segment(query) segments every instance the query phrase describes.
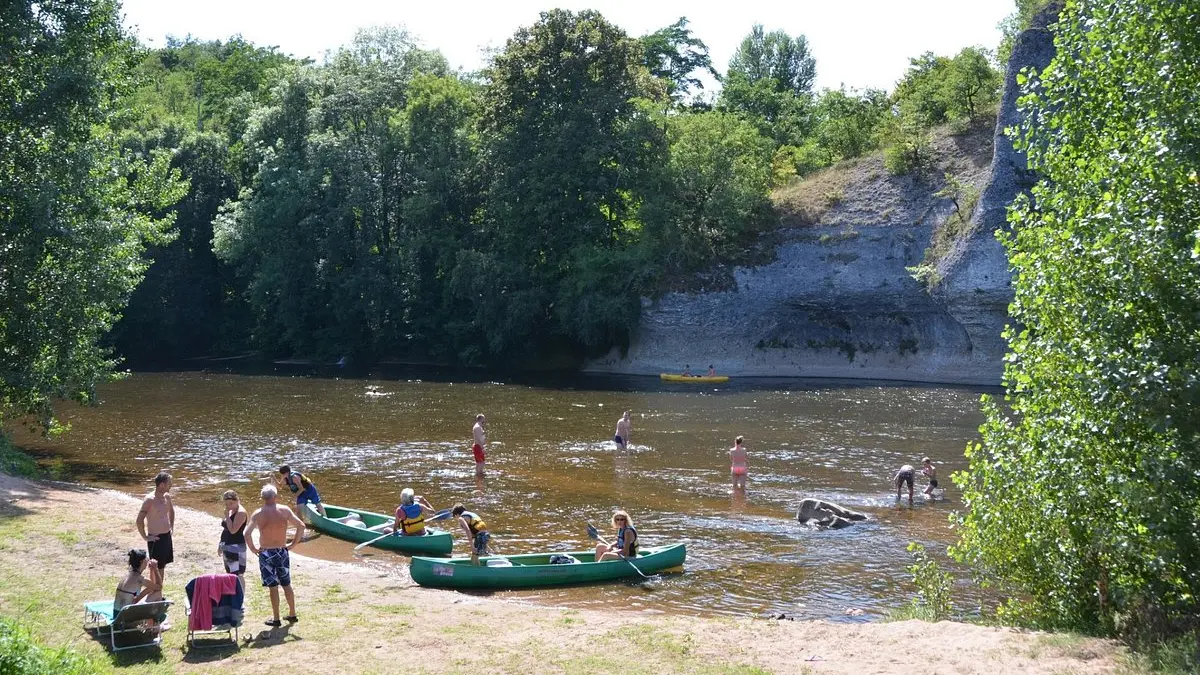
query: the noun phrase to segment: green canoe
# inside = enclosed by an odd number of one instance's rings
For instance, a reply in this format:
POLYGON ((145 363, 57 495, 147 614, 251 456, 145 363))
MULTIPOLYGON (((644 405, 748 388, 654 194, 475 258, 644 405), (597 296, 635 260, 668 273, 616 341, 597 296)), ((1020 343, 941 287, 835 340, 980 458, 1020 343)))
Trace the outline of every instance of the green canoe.
MULTIPOLYGON (((349 526, 331 519, 343 517, 352 512, 357 513, 368 528, 379 524, 392 522, 392 517, 359 509, 350 509, 328 504, 324 505, 328 517, 322 517, 313 504, 308 504, 308 519, 314 528, 336 538, 355 543, 364 543, 378 537, 383 533, 349 526)), ((452 536, 449 532, 426 527, 427 534, 423 536, 389 536, 372 545, 374 547, 406 554, 445 555, 451 552, 453 544, 452 536)))
POLYGON ((413 557, 410 564, 410 573, 414 581, 422 586, 464 589, 509 589, 589 583, 639 576, 631 562, 646 575, 680 566, 684 563, 686 553, 684 544, 642 549, 635 561, 621 560, 594 562, 594 551, 566 553, 581 561, 573 564, 548 564, 552 553, 482 557, 478 566, 472 565, 469 558, 443 558, 413 557), (507 559, 513 565, 504 567, 487 567, 486 560, 507 559))

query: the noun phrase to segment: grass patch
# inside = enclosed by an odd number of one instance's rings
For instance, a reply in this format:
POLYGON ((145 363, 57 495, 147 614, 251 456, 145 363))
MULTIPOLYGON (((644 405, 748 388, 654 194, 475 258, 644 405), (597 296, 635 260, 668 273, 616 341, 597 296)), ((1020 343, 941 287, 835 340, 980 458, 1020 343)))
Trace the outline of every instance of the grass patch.
POLYGON ((842 201, 846 189, 853 177, 854 170, 863 158, 857 158, 840 162, 807 177, 779 188, 772 194, 772 200, 780 215, 781 224, 788 227, 809 226, 817 224, 827 211, 842 201))

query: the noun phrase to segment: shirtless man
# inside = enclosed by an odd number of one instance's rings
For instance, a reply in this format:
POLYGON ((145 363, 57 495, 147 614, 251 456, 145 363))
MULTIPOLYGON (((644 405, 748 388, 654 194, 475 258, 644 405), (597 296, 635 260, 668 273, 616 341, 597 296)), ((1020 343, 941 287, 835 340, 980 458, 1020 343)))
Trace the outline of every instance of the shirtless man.
POLYGON ((896 500, 900 501, 902 490, 902 486, 907 482, 908 490, 908 502, 911 506, 913 503, 914 478, 915 470, 913 466, 907 464, 902 466, 893 479, 896 489, 896 500))
POLYGON ((486 445, 485 428, 486 421, 484 414, 478 414, 472 431, 474 440, 472 451, 474 456, 476 471, 476 475, 483 475, 486 456, 484 450, 486 445))
POLYGON ((155 488, 144 499, 136 520, 136 526, 140 535, 147 543, 147 551, 149 559, 157 561, 158 570, 165 575, 165 567, 173 561, 173 552, 172 533, 175 520, 175 512, 169 492, 173 480, 168 472, 160 472, 154 479, 155 488))
POLYGON ((619 449, 623 450, 627 449, 630 438, 631 430, 631 424, 630 411, 625 411, 623 415, 617 422, 615 435, 613 439, 619 449))
POLYGON ((244 532, 248 549, 259 558, 260 572, 263 586, 269 588, 273 614, 273 619, 265 622, 268 626, 277 627, 281 626, 279 604, 279 587, 282 587, 291 613, 284 618, 291 624, 299 620, 296 614, 294 594, 290 582, 290 550, 303 539, 305 532, 305 523, 286 506, 276 504, 278 492, 273 485, 266 485, 260 490, 264 505, 252 514, 244 532), (296 533, 291 543, 287 544, 287 532, 289 524, 296 528, 296 533), (257 529, 259 533, 259 546, 255 545, 252 534, 257 529))
POLYGON ((928 478, 929 484, 924 491, 926 498, 931 500, 934 496, 934 490, 939 488, 939 483, 936 468, 929 457, 924 457, 922 461, 923 466, 922 470, 922 474, 928 478))

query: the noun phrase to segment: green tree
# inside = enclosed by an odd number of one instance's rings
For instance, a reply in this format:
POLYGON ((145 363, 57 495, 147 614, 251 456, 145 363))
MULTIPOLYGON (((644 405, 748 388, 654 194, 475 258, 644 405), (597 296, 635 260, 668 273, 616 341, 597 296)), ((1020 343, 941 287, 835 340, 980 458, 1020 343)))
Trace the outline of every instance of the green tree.
POLYGON ((913 123, 928 128, 947 122, 949 118, 949 103, 947 99, 945 85, 951 66, 951 58, 936 55, 932 52, 927 52, 918 57, 910 59, 910 66, 892 94, 902 113, 912 119, 913 123))
POLYGON ((580 259, 595 259, 589 249, 613 250, 629 240, 640 197, 640 186, 662 152, 661 129, 650 122, 649 112, 638 100, 664 98, 659 82, 644 68, 642 46, 597 13, 555 10, 543 13, 535 25, 519 29, 487 69, 482 111, 485 158, 490 176, 487 224, 493 253, 498 255, 498 278, 510 283, 480 290, 488 298, 462 297, 476 306, 476 326, 486 326, 486 354, 533 352, 538 338, 570 340, 575 328, 560 304, 555 304, 553 290, 578 268, 580 259))
POLYGON ((815 79, 815 61, 809 52, 806 38, 802 35, 793 38, 782 31, 765 32, 762 25, 755 25, 733 56, 728 67, 718 105, 720 109, 741 115, 755 122, 762 134, 775 139, 778 145, 801 145, 812 130, 812 86, 815 79))
POLYGON ((697 77, 697 73, 707 73, 719 81, 719 75, 713 66, 706 44, 694 36, 685 17, 681 17, 676 23, 644 36, 640 39, 644 53, 645 64, 650 73, 666 82, 668 94, 674 102, 678 103, 686 96, 704 88, 703 82, 697 77))
POLYGON ((981 47, 969 47, 964 49, 951 60, 943 86, 943 96, 946 102, 946 112, 949 119, 973 120, 984 110, 998 101, 1002 76, 991 64, 989 53, 981 47))
POLYGON ((847 90, 825 90, 818 99, 815 109, 817 121, 815 137, 820 147, 828 152, 828 164, 841 159, 857 157, 874 148, 879 141, 879 131, 890 115, 890 103, 886 94, 882 90, 868 89, 863 91, 847 90))
POLYGON ((968 448, 969 470, 956 476, 968 508, 955 556, 971 564, 979 577, 1013 595, 1005 614, 1042 625, 1096 631, 1152 634, 1194 627, 1200 601, 1200 418, 1195 413, 1200 397, 1200 226, 1200 180, 1196 174, 1200 150, 1200 16, 1194 4, 1165 0, 1080 0, 1068 3, 1056 31, 1057 56, 1043 73, 1025 73, 1025 119, 1016 143, 1043 178, 1029 199, 1021 198, 1011 212, 1012 231, 1002 236, 1017 276, 1005 380, 1008 405, 987 401, 981 443, 968 448))
POLYGON ((57 399, 93 402, 95 385, 111 376, 115 360, 97 342, 114 323, 146 267, 142 255, 145 242, 164 242, 171 217, 152 218, 181 195, 182 187, 173 180, 166 153, 157 153, 145 161, 121 152, 109 125, 119 111, 134 53, 120 26, 118 4, 103 0, 8 3, 0 30, 5 56, 0 65, 0 181, 0 425, 16 416, 33 415, 45 426, 53 427, 52 404, 57 399))

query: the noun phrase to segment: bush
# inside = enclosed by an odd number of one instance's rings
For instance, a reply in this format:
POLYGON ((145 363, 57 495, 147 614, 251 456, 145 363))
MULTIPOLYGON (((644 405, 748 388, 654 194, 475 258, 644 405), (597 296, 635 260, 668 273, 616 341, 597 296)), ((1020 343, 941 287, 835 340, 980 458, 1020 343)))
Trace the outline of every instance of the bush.
POLYGON ((0 433, 0 473, 24 477, 36 477, 41 473, 36 461, 31 457, 13 446, 5 434, 0 433))
POLYGON ((28 630, 14 619, 0 618, 0 673, 7 675, 81 675, 99 672, 88 658, 67 648, 53 649, 39 645, 28 630))
POLYGON ((909 544, 908 550, 912 555, 914 562, 908 569, 913 578, 913 582, 916 587, 916 596, 912 598, 908 606, 891 614, 890 618, 896 620, 917 619, 929 622, 936 622, 951 618, 953 613, 951 590, 953 583, 953 576, 941 568, 937 562, 929 558, 924 546, 914 542, 909 544))

